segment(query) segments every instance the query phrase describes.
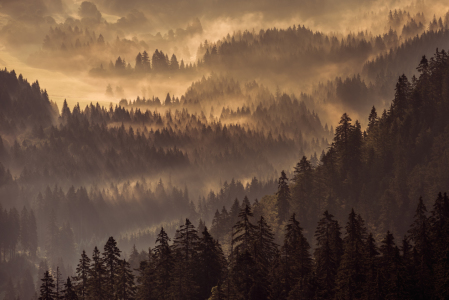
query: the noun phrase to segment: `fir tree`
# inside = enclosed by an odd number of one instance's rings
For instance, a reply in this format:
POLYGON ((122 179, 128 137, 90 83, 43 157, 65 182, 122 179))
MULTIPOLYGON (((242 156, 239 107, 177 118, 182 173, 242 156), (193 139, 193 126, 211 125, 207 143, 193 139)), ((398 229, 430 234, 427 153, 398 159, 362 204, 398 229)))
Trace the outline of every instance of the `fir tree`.
POLYGON ((136 290, 134 279, 134 276, 131 269, 130 265, 124 258, 118 266, 119 268, 117 272, 117 291, 118 299, 123 300, 135 300, 136 290))
POLYGON ((141 300, 152 300, 156 299, 154 292, 155 284, 154 286, 155 275, 154 277, 155 272, 155 268, 154 263, 155 257, 150 247, 148 254, 148 259, 140 262, 140 265, 138 270, 139 274, 137 277, 137 282, 138 284, 136 294, 136 299, 141 300))
POLYGON ((174 247, 173 245, 175 260, 175 264, 171 289, 172 298, 180 299, 185 299, 187 300, 197 298, 198 288, 195 278, 194 269, 196 263, 199 240, 196 229, 187 218, 185 224, 181 226, 180 230, 177 231, 177 236, 174 242, 174 247))
POLYGON ((63 297, 64 300, 78 300, 78 297, 74 287, 73 287, 71 282, 70 277, 68 277, 66 283, 64 284, 63 297))
POLYGON ((380 299, 380 295, 378 295, 377 286, 378 262, 378 257, 379 253, 378 248, 372 234, 370 233, 367 238, 365 245, 365 256, 364 254, 365 260, 365 265, 364 267, 366 271, 365 283, 363 287, 363 298, 373 300, 380 299))
POLYGON ((55 286, 53 278, 50 273, 46 271, 43 278, 41 279, 42 283, 42 284, 40 288, 40 295, 38 299, 41 300, 56 300, 56 296, 54 290, 55 286))
POLYGON ((300 162, 298 162, 295 168, 293 180, 293 185, 291 189, 292 201, 294 204, 293 210, 298 214, 300 220, 302 220, 302 224, 312 225, 311 222, 307 222, 310 218, 310 214, 316 214, 316 210, 313 206, 313 202, 311 198, 314 187, 313 173, 312 166, 304 155, 300 162))
POLYGON ((323 217, 319 222, 315 234, 317 245, 314 254, 316 263, 317 291, 317 299, 329 299, 334 297, 335 289, 335 281, 341 258, 343 252, 343 248, 341 236, 340 227, 337 221, 333 219, 333 216, 326 211, 323 215, 323 217))
POLYGON ((86 254, 84 250, 83 250, 82 254, 76 269, 76 276, 73 278, 75 282, 74 284, 74 288, 79 296, 80 299, 83 300, 87 299, 88 295, 87 293, 88 283, 88 279, 90 271, 90 259, 86 254))
POLYGON ((286 225, 284 243, 281 250, 282 260, 284 260, 283 282, 284 290, 284 294, 288 295, 295 285, 300 281, 311 275, 312 271, 312 259, 310 253, 310 246, 303 234, 303 229, 301 228, 299 223, 296 219, 296 215, 293 214, 286 225))
POLYGON ((429 231, 430 229, 429 220, 427 216, 427 210, 423 202, 422 198, 420 198, 415 214, 414 221, 411 226, 409 232, 411 241, 414 243, 414 248, 416 252, 414 264, 417 266, 416 273, 417 295, 418 299, 424 299, 428 297, 433 297, 434 292, 433 281, 433 259, 431 239, 429 231))
POLYGON ((120 263, 120 254, 121 252, 117 246, 117 244, 113 237, 110 237, 104 247, 104 251, 102 255, 102 258, 107 274, 106 288, 110 295, 114 295, 113 298, 117 299, 116 288, 116 282, 117 270, 120 263))
POLYGON ((222 253, 219 244, 215 242, 205 226, 199 241, 198 250, 197 269, 196 276, 198 277, 197 281, 199 285, 199 299, 207 299, 210 295, 211 289, 218 286, 222 282, 224 273, 223 266, 224 257, 222 257, 222 253))
POLYGON ((170 299, 170 296, 168 292, 172 283, 172 273, 174 268, 174 264, 172 251, 168 243, 169 243, 170 239, 162 227, 161 230, 157 237, 156 241, 157 245, 155 248, 155 272, 154 276, 155 280, 154 285, 154 290, 155 298, 163 300, 170 299))
POLYGON ((86 291, 85 296, 88 295, 89 299, 93 298, 94 299, 106 300, 112 291, 107 291, 107 276, 108 274, 106 268, 102 259, 100 255, 100 252, 97 247, 95 247, 92 258, 91 262, 91 266, 89 272, 89 277, 86 291))
POLYGON ((338 271, 336 282, 337 291, 336 296, 339 299, 354 299, 361 298, 365 281, 365 239, 366 241, 365 230, 363 220, 359 219, 353 209, 349 215, 348 222, 346 226, 346 234, 343 241, 344 247, 344 251, 338 271))
POLYGON ((244 253, 245 251, 252 252, 252 244, 254 239, 255 233, 257 227, 249 221, 253 215, 249 206, 247 204, 240 212, 238 216, 239 220, 237 222, 233 227, 232 242, 234 246, 234 251, 240 253, 244 253))
POLYGON ((278 220, 281 225, 283 223, 282 222, 286 221, 288 217, 290 209, 290 203, 291 199, 290 190, 288 184, 288 179, 284 171, 282 171, 278 183, 277 200, 278 220))

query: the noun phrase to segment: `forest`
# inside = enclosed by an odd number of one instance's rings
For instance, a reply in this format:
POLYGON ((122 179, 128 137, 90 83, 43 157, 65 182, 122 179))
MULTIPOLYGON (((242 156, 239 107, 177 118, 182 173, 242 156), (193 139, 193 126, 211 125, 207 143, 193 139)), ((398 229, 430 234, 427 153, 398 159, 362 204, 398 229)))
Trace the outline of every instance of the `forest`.
POLYGON ((449 6, 444 0, 300 1, 256 1, 28 0, 0 0, 0 300, 114 299, 119 300, 161 300, 440 299, 449 299, 449 120, 449 6))

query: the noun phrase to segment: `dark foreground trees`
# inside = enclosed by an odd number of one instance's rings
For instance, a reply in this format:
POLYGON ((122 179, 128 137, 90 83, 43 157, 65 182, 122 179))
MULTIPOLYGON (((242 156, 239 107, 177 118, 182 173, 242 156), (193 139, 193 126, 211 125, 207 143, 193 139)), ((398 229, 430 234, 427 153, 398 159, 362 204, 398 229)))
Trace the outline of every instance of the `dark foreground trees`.
MULTIPOLYGON (((96 247, 91 260, 83 252, 77 270, 77 276, 72 279, 68 278, 65 284, 62 299, 245 299, 250 300, 281 299, 446 299, 449 295, 448 284, 449 264, 449 196, 439 193, 432 210, 429 214, 421 198, 419 199, 415 215, 408 234, 401 240, 395 238, 393 232, 387 231, 377 243, 373 234, 368 232, 364 219, 352 209, 349 215, 344 230, 329 212, 324 212, 315 231, 315 248, 313 254, 299 221, 293 213, 283 229, 283 246, 276 245, 274 231, 263 217, 255 221, 249 204, 243 207, 233 228, 234 233, 227 258, 218 242, 214 240, 205 227, 200 236, 192 223, 187 219, 177 232, 173 244, 163 229, 159 233, 154 250, 149 249, 147 258, 141 261, 136 279, 128 261, 119 259, 120 252, 114 239, 110 237, 102 255, 96 247)), ((39 299, 56 299, 54 279, 48 271, 43 276, 39 299)))

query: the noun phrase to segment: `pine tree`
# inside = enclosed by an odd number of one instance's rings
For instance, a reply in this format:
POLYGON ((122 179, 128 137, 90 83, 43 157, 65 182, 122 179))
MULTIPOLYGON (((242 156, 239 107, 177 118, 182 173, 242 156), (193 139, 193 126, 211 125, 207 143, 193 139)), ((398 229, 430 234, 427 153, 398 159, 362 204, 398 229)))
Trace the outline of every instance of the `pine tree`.
POLYGON ((378 290, 379 298, 384 299, 388 296, 391 297, 391 295, 397 295, 397 285, 396 287, 398 271, 397 265, 395 259, 396 251, 396 247, 393 234, 388 231, 384 239, 382 240, 380 248, 381 257, 379 261, 379 268, 378 282, 381 282, 380 286, 378 286, 378 290))
POLYGON ((56 271, 54 275, 55 279, 55 296, 57 300, 62 299, 62 291, 61 274, 59 268, 59 266, 57 266, 56 269, 56 271))
POLYGON ((86 300, 88 297, 87 288, 88 290, 88 281, 90 270, 90 263, 91 263, 90 259, 86 254, 84 250, 83 250, 82 254, 76 269, 76 276, 73 278, 75 282, 74 284, 74 288, 79 296, 80 300, 86 300))
POLYGON ((340 227, 337 221, 332 218, 334 216, 325 211, 322 218, 319 222, 315 234, 317 245, 314 254, 316 263, 317 291, 317 299, 331 299, 334 297, 335 289, 335 282, 342 254, 343 254, 343 246, 341 236, 340 227))
POLYGON ((433 252, 434 258, 433 260, 434 264, 436 297, 443 298, 449 296, 449 266, 448 262, 449 254, 449 231, 449 198, 445 192, 443 196, 440 192, 434 204, 430 219, 430 230, 432 242, 434 250, 433 252))
POLYGON ((290 191, 288 184, 288 179, 284 171, 282 171, 278 182, 277 201, 278 218, 279 224, 281 224, 285 221, 287 220, 289 214, 291 198, 290 191))
POLYGON ((173 246, 175 258, 175 264, 171 289, 172 297, 178 299, 187 299, 185 300, 194 299, 197 295, 198 291, 198 287, 194 277, 194 268, 196 264, 197 255, 199 240, 196 229, 190 221, 187 218, 185 222, 177 232, 177 236, 174 241, 174 246, 173 246))
POLYGON ((293 214, 286 225, 284 243, 281 250, 282 259, 285 267, 283 273, 283 277, 284 294, 288 295, 296 284, 302 280, 311 276, 312 270, 312 259, 310 253, 310 246, 303 234, 303 230, 300 226, 300 224, 296 219, 296 215, 293 214))
POLYGON ((429 231, 430 229, 429 220, 427 216, 427 210, 423 202, 422 198, 421 196, 415 213, 414 221, 411 226, 409 232, 411 241, 414 243, 414 248, 417 254, 415 257, 419 260, 414 262, 417 267, 416 271, 417 297, 419 299, 425 299, 429 297, 433 297, 434 292, 433 281, 433 259, 431 239, 429 231))
POLYGON ((135 62, 135 67, 136 71, 139 71, 143 69, 142 57, 142 53, 141 55, 140 51, 136 57, 135 62))
POLYGON ((375 128, 376 125, 378 121, 378 117, 377 112, 375 107, 373 106, 370 113, 368 120, 368 133, 372 133, 375 128))
POLYGON ((243 299, 247 300, 250 299, 250 292, 256 282, 257 284, 257 279, 255 275, 257 275, 257 271, 256 264, 253 257, 249 251, 243 248, 240 248, 243 252, 236 250, 234 255, 236 260, 232 266, 231 276, 233 277, 233 282, 235 290, 237 294, 237 299, 243 299))
POLYGON ((199 299, 207 299, 210 295, 212 288, 217 287, 222 282, 224 273, 224 267, 223 263, 224 257, 222 257, 222 253, 219 244, 215 242, 205 226, 202 236, 199 240, 196 271, 197 280, 199 287, 199 299))
POLYGON ((238 217, 241 209, 240 206, 239 200, 236 198, 233 203, 230 210, 230 215, 229 213, 230 221, 229 219, 230 224, 234 224, 238 221, 238 217))
POLYGON ((352 159, 350 151, 350 137, 353 130, 353 126, 351 123, 351 119, 345 112, 341 118, 339 124, 335 130, 335 135, 334 140, 335 148, 338 154, 342 173, 341 174, 343 179, 345 179, 352 159))
POLYGON ((136 295, 136 287, 134 281, 134 276, 131 269, 130 265, 124 258, 120 263, 119 268, 117 274, 117 291, 118 299, 123 300, 134 300, 136 295))
POLYGON ((365 265, 364 267, 366 271, 365 284, 363 287, 363 298, 370 300, 380 299, 380 295, 378 295, 377 286, 378 262, 378 257, 379 253, 378 248, 372 234, 370 233, 367 238, 365 245, 364 253, 365 261, 365 265))
POLYGON ((274 241, 275 237, 271 227, 270 227, 262 215, 259 220, 255 229, 254 238, 254 255, 256 262, 261 268, 264 273, 267 273, 269 268, 270 263, 272 262, 277 252, 277 246, 274 241))
POLYGON ((154 277, 155 271, 155 267, 154 263, 155 257, 150 247, 148 254, 148 259, 140 262, 140 265, 138 270, 139 274, 137 277, 137 282, 138 284, 136 294, 136 299, 141 300, 152 300, 157 299, 154 294, 154 290, 155 286, 154 283, 155 275, 154 277))
POLYGON ((175 55, 176 54, 172 54, 172 56, 170 60, 170 70, 174 71, 178 71, 179 69, 179 64, 177 59, 175 55))
POLYGON ((172 281, 172 273, 174 268, 174 264, 172 251, 168 243, 170 239, 162 227, 161 230, 157 237, 156 242, 158 244, 155 248, 155 272, 154 276, 155 280, 154 285, 154 290, 155 298, 163 300, 170 299, 169 292, 172 281))
POLYGON ((297 214, 303 225, 305 224, 312 226, 312 222, 309 222, 310 216, 316 214, 316 208, 312 206, 314 206, 314 201, 312 201, 312 192, 314 188, 313 171, 312 166, 304 155, 300 162, 298 162, 295 168, 293 180, 293 184, 291 190, 291 195, 293 204, 293 209, 297 214))
POLYGON ((240 211, 238 222, 233 227, 232 243, 233 247, 232 254, 232 262, 231 271, 236 292, 244 299, 248 299, 251 288, 254 283, 254 274, 256 271, 256 264, 253 255, 253 246, 255 234, 257 227, 250 222, 250 219, 253 215, 249 206, 247 205, 240 211))
POLYGON ((53 278, 50 273, 46 271, 43 278, 41 279, 42 283, 41 287, 40 288, 40 295, 39 300, 56 300, 56 296, 54 290, 55 286, 53 278))
POLYGON ((113 298, 117 299, 116 288, 116 280, 117 272, 120 262, 120 254, 121 252, 117 246, 117 244, 113 237, 110 237, 104 247, 104 251, 102 255, 102 259, 106 269, 107 275, 106 288, 110 295, 110 296, 114 295, 113 298))
POLYGON ((100 255, 100 252, 97 247, 95 247, 92 258, 91 262, 91 266, 89 272, 89 277, 86 291, 85 296, 88 295, 89 299, 96 299, 103 300, 110 299, 109 296, 111 292, 107 290, 107 271, 103 261, 100 255))
POLYGON ((28 242, 29 250, 30 254, 33 258, 36 257, 36 254, 38 246, 37 227, 37 225, 35 215, 33 210, 30 210, 30 212, 28 222, 28 236, 29 240, 28 242))
POLYGON ((64 300, 78 300, 78 297, 74 287, 73 287, 71 282, 70 277, 68 277, 66 283, 64 284, 63 297, 64 300))
POLYGON ((142 54, 142 64, 143 68, 145 71, 149 71, 151 69, 149 57, 148 53, 145 50, 142 54))
POLYGON ((249 299, 267 299, 271 293, 269 289, 270 288, 269 281, 269 273, 270 265, 274 259, 277 253, 277 246, 274 242, 274 235, 271 228, 262 216, 261 216, 257 224, 254 236, 253 249, 253 255, 255 263, 254 283, 250 290, 249 299))
POLYGON ((233 227, 232 242, 234 246, 234 251, 240 253, 244 253, 245 251, 252 252, 252 245, 257 227, 250 222, 250 219, 253 215, 249 206, 247 204, 240 212, 238 216, 239 220, 237 222, 233 227))
POLYGON ((363 287, 365 283, 365 242, 366 238, 365 234, 366 230, 364 227, 363 220, 359 219, 353 209, 349 215, 349 217, 346 228, 346 234, 343 241, 344 247, 344 251, 338 271, 336 281, 336 286, 337 290, 336 297, 339 299, 356 299, 362 297, 363 287))

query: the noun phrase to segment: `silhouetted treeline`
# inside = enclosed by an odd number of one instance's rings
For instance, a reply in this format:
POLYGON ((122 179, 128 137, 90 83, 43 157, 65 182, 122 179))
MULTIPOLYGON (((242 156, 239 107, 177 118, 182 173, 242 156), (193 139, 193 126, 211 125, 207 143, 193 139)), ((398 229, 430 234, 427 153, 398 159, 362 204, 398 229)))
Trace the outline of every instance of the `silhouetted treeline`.
MULTIPOLYGON (((40 296, 46 300, 63 295, 61 299, 101 299, 105 298, 132 299, 256 299, 331 299, 336 297, 340 299, 443 299, 449 295, 447 290, 449 267, 447 259, 449 252, 447 245, 449 241, 449 198, 440 192, 429 214, 421 198, 415 211, 413 222, 402 240, 395 241, 394 234, 387 230, 377 241, 365 224, 364 219, 352 210, 349 214, 344 229, 328 210, 321 215, 314 236, 313 252, 301 224, 294 214, 282 222, 282 240, 277 245, 273 226, 262 216, 255 218, 250 204, 246 204, 236 212, 236 219, 226 227, 231 229, 231 249, 226 255, 218 241, 214 240, 206 227, 202 225, 199 232, 188 218, 176 232, 173 242, 162 227, 157 237, 155 247, 139 254, 134 246, 128 260, 122 258, 121 251, 113 237, 109 238, 102 253, 96 246, 91 258, 83 251, 74 277, 68 277, 62 289, 55 288, 55 280, 48 270, 42 274, 40 296)), ((278 191, 278 206, 281 200, 282 184, 278 191)), ((280 205, 276 213, 281 216, 280 205)))
MULTIPOLYGON (((49 180, 63 186, 69 180, 68 185, 84 185, 92 179, 98 183, 102 180, 125 180, 132 176, 149 176, 176 167, 178 171, 199 168, 214 170, 218 180, 233 177, 233 167, 247 165, 247 176, 258 176, 264 174, 274 174, 275 168, 284 168, 293 162, 299 148, 303 153, 320 152, 327 144, 327 138, 331 134, 328 128, 323 128, 317 114, 309 112, 303 103, 286 95, 275 97, 263 87, 245 85, 245 94, 241 92, 239 84, 216 78, 211 78, 194 85, 179 101, 167 95, 164 109, 173 107, 175 111, 166 110, 164 114, 153 111, 116 106, 109 109, 91 104, 82 111, 78 104, 71 111, 65 102, 59 119, 52 122, 50 117, 54 117, 54 111, 50 104, 42 115, 48 117, 42 122, 31 123, 29 131, 26 127, 16 132, 9 126, 1 127, 5 138, 2 149, 3 165, 20 173, 19 180, 24 184, 49 180), (256 111, 250 119, 234 124, 222 112, 223 120, 219 120, 210 109, 211 117, 207 118, 203 112, 199 115, 190 113, 184 106, 189 107, 197 100, 205 108, 210 105, 219 107, 223 98, 220 89, 226 91, 226 95, 249 99, 246 103, 256 111), (213 92, 206 91, 213 86, 213 92), (203 149, 207 143, 209 148, 203 149)), ((16 95, 17 101, 34 102, 25 95, 16 95)), ((12 74, 13 80, 26 87, 27 83, 21 81, 12 74)), ((9 85, 3 87, 3 93, 11 93, 9 85)), ((15 108, 8 108, 3 111, 14 113, 15 108)), ((27 118, 26 122, 30 122, 33 118, 27 118)))
POLYGON ((13 69, 10 73, 6 69, 0 71, 0 131, 3 133, 17 133, 31 127, 46 127, 52 124, 57 116, 57 111, 56 106, 49 98, 46 90, 41 90, 38 80, 30 85, 27 80, 23 78, 21 74, 18 77, 13 69))
MULTIPOLYGON (((409 202, 422 196, 429 199, 440 190, 448 189, 446 177, 443 170, 448 168, 444 152, 446 145, 448 125, 445 115, 449 112, 449 95, 445 87, 449 76, 447 70, 448 58, 445 50, 439 51, 429 60, 423 57, 418 67, 419 77, 414 77, 409 81, 405 75, 401 76, 396 84, 395 97, 389 109, 378 114, 374 106, 369 116, 369 121, 366 131, 362 131, 359 122, 352 123, 347 113, 342 116, 331 147, 322 157, 319 167, 310 170, 308 161, 304 158, 298 165, 297 175, 293 180, 295 185, 299 186, 300 196, 292 202, 314 199, 314 203, 321 203, 321 209, 304 208, 299 204, 298 209, 304 211, 303 223, 308 224, 308 219, 316 220, 321 210, 326 208, 344 213, 353 207, 361 211, 366 215, 367 223, 384 230, 388 229, 403 234, 407 227, 403 220, 411 220, 413 213, 413 205, 409 202), (394 218, 395 215, 401 215, 401 218, 394 218)), ((342 215, 337 215, 340 220, 342 215)))
POLYGON ((157 49, 156 50, 150 59, 148 52, 144 51, 141 53, 139 52, 133 63, 134 67, 132 67, 130 63, 125 61, 125 59, 119 56, 114 63, 110 61, 109 65, 105 68, 101 63, 100 67, 91 69, 89 74, 98 76, 121 75, 137 74, 141 76, 147 73, 160 74, 169 74, 173 75, 178 74, 195 74, 198 70, 196 63, 186 63, 181 59, 180 63, 174 53, 170 57, 157 49))

